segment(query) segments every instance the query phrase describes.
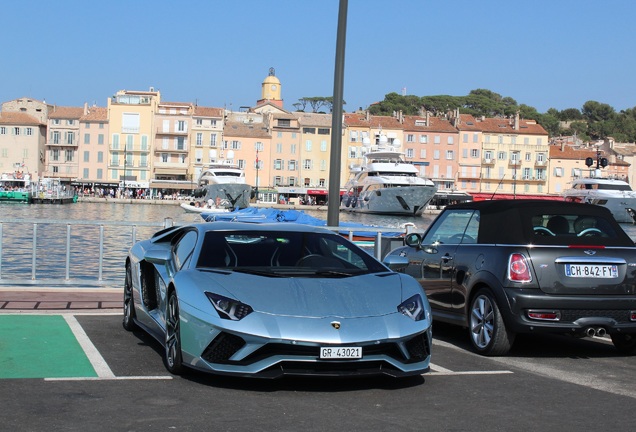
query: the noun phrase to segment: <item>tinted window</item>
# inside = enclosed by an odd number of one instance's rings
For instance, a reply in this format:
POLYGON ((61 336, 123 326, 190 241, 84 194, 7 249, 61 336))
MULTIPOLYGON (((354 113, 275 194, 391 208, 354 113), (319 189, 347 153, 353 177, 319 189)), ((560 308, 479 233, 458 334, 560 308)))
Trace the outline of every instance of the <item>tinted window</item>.
POLYGON ((318 233, 253 231, 225 232, 210 231, 206 233, 197 267, 296 267, 301 266, 315 267, 337 267, 375 272, 387 271, 385 267, 366 252, 341 236, 318 233), (310 264, 304 264, 302 259, 312 255, 312 261, 303 261, 310 264))
POLYGON ((556 241, 560 240, 569 244, 588 243, 595 238, 610 239, 615 239, 619 237, 619 233, 615 229, 613 223, 602 216, 595 215, 540 213, 532 216, 532 225, 536 244, 552 244, 556 241))
POLYGON ((178 242, 174 250, 174 255, 175 265, 177 270, 181 269, 190 257, 191 256, 197 241, 197 233, 194 231, 188 231, 178 242))
POLYGON ((434 223, 426 234, 423 240, 423 244, 443 243, 444 244, 473 243, 477 240, 477 234, 479 226, 479 222, 478 211, 461 209, 463 210, 450 210, 444 211, 434 223))

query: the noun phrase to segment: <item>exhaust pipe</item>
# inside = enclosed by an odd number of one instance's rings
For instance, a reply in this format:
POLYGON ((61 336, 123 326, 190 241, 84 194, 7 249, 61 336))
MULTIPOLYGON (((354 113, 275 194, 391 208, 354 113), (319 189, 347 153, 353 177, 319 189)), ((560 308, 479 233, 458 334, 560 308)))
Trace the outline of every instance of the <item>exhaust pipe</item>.
POLYGON ((588 327, 584 332, 586 336, 591 337, 595 336, 602 337, 606 335, 606 331, 605 328, 601 327, 593 328, 595 327, 588 327))

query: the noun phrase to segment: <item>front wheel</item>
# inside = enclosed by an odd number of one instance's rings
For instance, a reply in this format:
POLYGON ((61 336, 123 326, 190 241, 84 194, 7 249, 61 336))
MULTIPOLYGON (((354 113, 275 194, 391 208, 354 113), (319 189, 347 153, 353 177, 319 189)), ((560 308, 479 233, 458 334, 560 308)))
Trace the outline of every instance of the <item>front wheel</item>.
POLYGON ((129 331, 133 331, 137 329, 137 326, 134 321, 135 317, 135 313, 134 304, 133 294, 132 271, 130 263, 126 263, 125 280, 124 288, 123 309, 123 321, 122 323, 125 330, 129 331))
POLYGON ((183 368, 181 347, 180 334, 180 323, 178 299, 175 290, 170 293, 167 307, 166 318, 166 324, 165 353, 164 359, 167 370, 172 374, 179 375, 183 372, 183 368))
POLYGON ((481 289, 472 300, 470 310, 469 323, 470 339, 473 347, 479 354, 492 356, 505 355, 510 349, 514 340, 515 334, 507 330, 495 299, 491 292, 487 289, 481 289))
POLYGON ((613 343, 616 349, 623 354, 632 355, 636 353, 636 334, 625 334, 622 333, 618 334, 612 334, 611 337, 613 343))

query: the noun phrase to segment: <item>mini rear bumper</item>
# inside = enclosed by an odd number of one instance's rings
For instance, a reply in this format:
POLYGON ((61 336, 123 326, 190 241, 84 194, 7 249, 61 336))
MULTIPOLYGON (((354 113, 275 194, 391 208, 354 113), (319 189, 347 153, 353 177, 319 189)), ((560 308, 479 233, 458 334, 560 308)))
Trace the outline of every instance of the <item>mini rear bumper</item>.
POLYGON ((521 290, 505 288, 505 292, 508 308, 501 311, 510 330, 519 333, 544 332, 549 333, 580 333, 585 334, 591 328, 597 329, 602 328, 607 334, 620 333, 636 333, 636 296, 561 296, 547 295, 538 290, 521 290))

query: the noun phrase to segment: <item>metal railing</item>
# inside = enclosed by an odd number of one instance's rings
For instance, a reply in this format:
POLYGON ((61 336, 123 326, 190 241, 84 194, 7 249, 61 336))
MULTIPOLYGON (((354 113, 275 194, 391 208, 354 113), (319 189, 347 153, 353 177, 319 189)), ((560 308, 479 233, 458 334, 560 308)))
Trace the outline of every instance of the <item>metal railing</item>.
MULTIPOLYGON (((81 220, 71 221, 28 219, 6 219, 0 220, 0 286, 21 286, 26 285, 39 287, 50 286, 82 286, 91 287, 122 286, 123 279, 111 275, 109 279, 104 277, 104 265, 105 248, 104 227, 131 227, 131 247, 137 240, 137 232, 139 227, 152 227, 158 229, 166 228, 174 225, 172 218, 167 218, 162 222, 127 222, 93 221, 81 220), (43 225, 66 226, 64 262, 56 263, 64 268, 64 277, 38 278, 38 265, 43 263, 38 258, 38 228, 43 225), (97 273, 89 277, 71 278, 71 249, 73 229, 80 226, 97 227, 99 231, 98 242, 97 273), (31 235, 31 241, 30 278, 8 276, 3 274, 5 262, 5 241, 4 228, 5 224, 14 227, 22 227, 21 233, 24 240, 27 236, 28 226, 32 226, 31 235)), ((61 230, 48 230, 59 234, 61 230)), ((48 239, 41 239, 43 243, 48 239)))
MULTIPOLYGON (((157 230, 175 225, 171 218, 167 218, 162 222, 134 222, 78 220, 74 221, 27 219, 0 219, 0 286, 59 287, 122 287, 124 275, 124 256, 116 258, 121 261, 120 271, 115 274, 111 271, 106 278, 104 274, 105 242, 105 227, 115 227, 119 229, 131 228, 131 243, 123 246, 127 249, 137 242, 138 228, 149 227, 157 230), (84 226, 98 228, 97 258, 97 269, 96 273, 79 277, 71 277, 71 268, 83 265, 82 263, 74 263, 72 259, 71 247, 74 240, 78 242, 77 236, 73 236, 73 232, 84 226), (14 233, 19 233, 23 242, 31 241, 30 260, 22 259, 20 266, 23 274, 29 269, 30 276, 15 277, 15 267, 11 275, 3 274, 5 263, 5 238, 4 231, 5 225, 11 226, 14 233), (51 233, 56 233, 58 240, 63 240, 64 248, 63 261, 48 264, 64 270, 62 277, 39 277, 41 272, 37 269, 44 267, 42 256, 51 254, 49 249, 42 251, 38 245, 38 235, 40 234, 40 243, 54 243, 46 236, 51 233), (39 230, 40 225, 52 225, 56 227, 65 227, 65 239, 59 239, 64 230, 55 229, 39 230), (30 269, 25 268, 29 265, 26 261, 30 262, 30 269)), ((374 227, 325 227, 348 237, 350 241, 354 242, 380 260, 392 249, 403 244, 402 237, 388 236, 388 233, 395 233, 403 230, 408 233, 411 227, 407 225, 402 229, 374 227), (364 239, 359 237, 364 233, 364 239)), ((15 261, 10 264, 15 266, 15 261)))

